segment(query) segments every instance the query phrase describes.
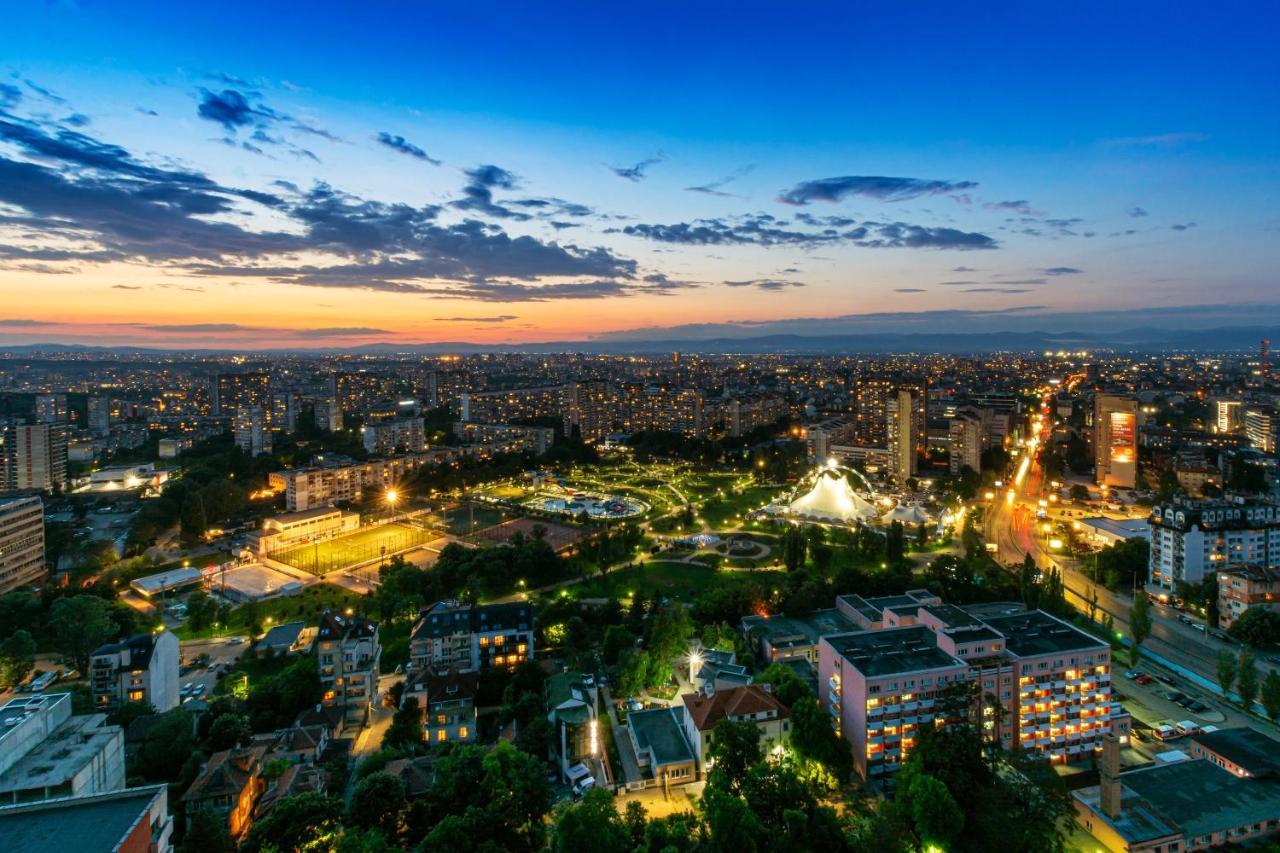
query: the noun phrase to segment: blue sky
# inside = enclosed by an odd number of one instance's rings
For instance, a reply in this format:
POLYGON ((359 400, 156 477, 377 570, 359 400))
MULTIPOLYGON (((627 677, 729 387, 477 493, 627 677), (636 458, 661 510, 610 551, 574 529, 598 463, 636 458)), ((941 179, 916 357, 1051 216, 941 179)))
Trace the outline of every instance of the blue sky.
MULTIPOLYGON (((767 321, 918 312, 1029 313, 1244 303, 1243 320, 1273 310, 1280 227, 1280 65, 1274 45, 1278 12, 1270 4, 1019 4, 878 6, 869 4, 329 4, 176 8, 174 4, 24 4, 7 12, 0 104, 8 118, 0 149, 11 165, 8 195, 0 178, 0 269, 0 340, 97 340, 199 344, 272 340, 559 340, 708 321, 767 321), (85 219, 85 193, 106 189, 94 220, 85 219), (117 145, 112 162, 84 156, 117 145), (68 137, 74 154, 41 142, 68 137), (66 298, 58 311, 46 299, 51 288, 66 298), (181 203, 157 200, 181 189, 181 203)), ((955 313, 938 313, 930 327, 955 332, 955 313)))

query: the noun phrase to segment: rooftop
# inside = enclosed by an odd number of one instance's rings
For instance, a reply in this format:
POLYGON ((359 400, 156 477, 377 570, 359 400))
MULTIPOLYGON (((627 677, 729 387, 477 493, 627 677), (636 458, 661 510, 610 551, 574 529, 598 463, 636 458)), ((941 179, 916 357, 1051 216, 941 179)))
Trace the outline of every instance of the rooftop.
POLYGON ((1171 816, 1191 839, 1280 815, 1280 784, 1269 780, 1240 778, 1206 760, 1202 759, 1155 766, 1122 774, 1121 782, 1163 815, 1171 816))
POLYGON ((722 719, 773 713, 770 718, 781 719, 789 716, 789 709, 763 686, 754 684, 718 691, 710 697, 700 693, 686 694, 682 697, 686 711, 695 727, 700 731, 712 730, 722 719))
POLYGON ((677 715, 681 710, 677 708, 656 708, 630 713, 627 718, 627 725, 639 750, 650 750, 654 764, 658 766, 694 761, 694 757, 677 715))
POLYGON ((1280 743, 1264 734, 1251 728, 1239 727, 1199 733, 1192 737, 1193 741, 1244 769, 1251 777, 1266 777, 1280 775, 1280 743))
POLYGON ((1019 657, 1029 657, 1098 648, 1108 648, 1108 644, 1042 611, 1035 610, 1009 615, 983 618, 983 622, 1005 636, 1008 652, 1019 657))
POLYGON ((61 785, 83 769, 94 757, 108 749, 111 741, 118 738, 123 744, 123 731, 120 727, 105 725, 106 714, 90 714, 70 717, 46 736, 32 749, 0 775, 0 793, 14 792, 61 785))
POLYGON ((321 617, 318 633, 319 638, 323 640, 346 639, 350 638, 354 639, 372 637, 377 633, 378 624, 367 619, 359 614, 347 615, 331 610, 325 610, 321 617))
POLYGON ((1150 525, 1147 519, 1143 518, 1135 519, 1113 519, 1105 517, 1092 517, 1079 520, 1082 526, 1091 527, 1118 537, 1127 539, 1139 537, 1148 538, 1150 534, 1150 525))
POLYGON ((834 650, 866 677, 873 677, 953 667, 964 668, 968 665, 938 648, 933 631, 923 625, 911 627, 849 633, 825 638, 834 650))
POLYGON ((793 617, 782 614, 767 617, 749 616, 743 619, 743 626, 754 634, 758 629, 771 646, 782 649, 798 646, 816 645, 822 636, 852 630, 855 626, 849 619, 833 608, 814 612, 806 617, 793 617))
POLYGON ((112 850, 144 818, 156 799, 165 797, 165 785, 156 785, 90 796, 53 799, 34 803, 0 808, 0 834, 4 839, 4 849, 10 853, 45 853, 52 850, 74 850, 83 853, 112 850))

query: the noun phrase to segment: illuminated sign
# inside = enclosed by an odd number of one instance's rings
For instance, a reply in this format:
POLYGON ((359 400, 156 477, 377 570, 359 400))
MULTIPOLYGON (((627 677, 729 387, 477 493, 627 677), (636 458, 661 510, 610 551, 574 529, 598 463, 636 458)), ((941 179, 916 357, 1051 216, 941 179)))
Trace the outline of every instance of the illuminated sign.
POLYGON ((1136 417, 1133 413, 1117 412, 1110 412, 1110 458, 1113 463, 1132 463, 1135 458, 1135 445, 1136 417))

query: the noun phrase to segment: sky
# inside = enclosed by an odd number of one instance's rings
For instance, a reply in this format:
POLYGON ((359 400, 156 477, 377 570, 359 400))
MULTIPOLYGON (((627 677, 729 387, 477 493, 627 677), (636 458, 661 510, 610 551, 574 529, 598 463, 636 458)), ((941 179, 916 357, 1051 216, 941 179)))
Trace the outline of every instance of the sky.
POLYGON ((25 3, 8 8, 0 64, 0 345, 40 342, 246 348, 351 346, 375 342, 532 343, 594 339, 872 330, 956 333, 971 328, 1090 326, 1101 314, 1119 326, 1256 324, 1280 319, 1280 51, 1275 50, 1280 8, 1268 3, 982 4, 755 3, 470 3, 295 4, 25 3))

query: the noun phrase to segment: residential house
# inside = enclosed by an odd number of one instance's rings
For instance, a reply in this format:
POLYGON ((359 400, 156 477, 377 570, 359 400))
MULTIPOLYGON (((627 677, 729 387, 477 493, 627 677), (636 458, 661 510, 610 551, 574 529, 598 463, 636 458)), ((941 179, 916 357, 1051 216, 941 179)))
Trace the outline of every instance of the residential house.
POLYGON ((349 611, 345 614, 327 609, 321 616, 316 643, 323 705, 343 709, 347 722, 362 723, 377 699, 381 648, 377 623, 349 611))
POLYGON ((790 738, 790 712, 766 686, 753 684, 714 692, 709 695, 701 692, 683 695, 685 732, 692 747, 700 776, 704 776, 711 768, 710 749, 716 726, 723 720, 754 723, 758 730, 761 747, 766 753, 785 744, 790 738))
POLYGON ((222 751, 214 753, 183 796, 188 830, 195 814, 205 812, 226 819, 229 834, 233 840, 241 840, 251 827, 256 807, 267 786, 262 774, 267 747, 261 744, 248 747, 222 751))
POLYGON ((470 743, 476 741, 478 712, 475 702, 478 689, 478 673, 450 670, 439 674, 429 671, 416 671, 406 685, 402 702, 414 699, 422 711, 423 738, 429 744, 442 744, 452 742, 470 743))
POLYGON ((412 629, 410 637, 410 658, 414 669, 478 671, 495 667, 513 669, 522 662, 533 658, 534 625, 532 607, 526 602, 485 605, 472 605, 453 600, 444 600, 422 610, 412 629))
POLYGON ((148 702, 162 713, 179 705, 179 640, 171 631, 161 631, 153 634, 139 634, 121 641, 101 646, 92 653, 90 663, 90 684, 96 707, 105 709, 132 702, 148 702))

